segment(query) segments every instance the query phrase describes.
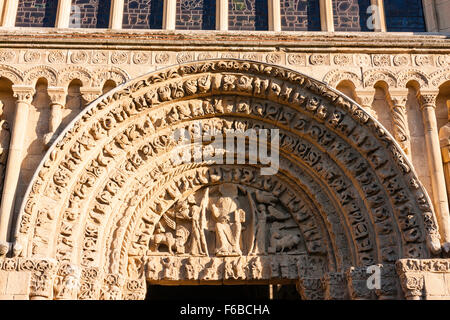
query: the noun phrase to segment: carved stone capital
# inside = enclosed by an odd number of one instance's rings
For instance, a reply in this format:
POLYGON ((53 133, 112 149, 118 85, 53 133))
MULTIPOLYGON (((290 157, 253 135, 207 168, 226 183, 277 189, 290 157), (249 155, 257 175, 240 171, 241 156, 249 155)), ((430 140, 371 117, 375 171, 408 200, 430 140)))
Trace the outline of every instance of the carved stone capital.
POLYGON ((436 99, 439 93, 440 92, 432 91, 420 91, 422 92, 418 92, 417 97, 422 111, 425 108, 431 108, 435 109, 436 107, 436 99))
POLYGON ((375 93, 375 89, 371 88, 369 89, 361 89, 356 91, 357 99, 360 104, 364 107, 372 107, 372 104, 374 100, 375 93))
POLYGON ((102 89, 100 88, 81 88, 80 90, 82 97, 86 102, 88 104, 90 103, 102 95, 102 89))
POLYGON ((57 268, 57 261, 53 259, 42 259, 34 262, 34 269, 32 270, 30 284, 30 299, 53 299, 53 284, 54 278, 56 274, 57 268))
POLYGON ((13 85, 12 87, 14 95, 14 96, 17 100, 17 102, 23 102, 29 104, 32 102, 34 93, 35 93, 35 89, 33 87, 27 86, 17 85, 13 85))
POLYGON ((103 288, 101 289, 100 298, 102 300, 122 300, 123 298, 123 287, 125 283, 125 280, 121 275, 117 274, 108 274, 105 278, 103 288))
POLYGON ((67 91, 65 88, 59 87, 49 87, 47 91, 51 101, 51 105, 55 104, 64 107, 64 106, 66 102, 67 91))
POLYGON ((387 95, 387 99, 390 103, 390 105, 391 109, 398 108, 402 108, 406 109, 406 104, 408 96, 408 90, 406 89, 390 89, 387 95))
POLYGON ((450 272, 450 259, 401 259, 396 262, 396 271, 399 276, 402 288, 406 299, 413 300, 420 300, 424 293, 424 284, 425 280, 424 275, 427 273, 446 273, 450 272))
POLYGON ((370 114, 373 116, 376 116, 376 114, 373 108, 372 109, 372 105, 374 101, 375 93, 375 89, 373 88, 367 88, 365 89, 361 89, 356 91, 357 99, 356 99, 359 104, 370 114))

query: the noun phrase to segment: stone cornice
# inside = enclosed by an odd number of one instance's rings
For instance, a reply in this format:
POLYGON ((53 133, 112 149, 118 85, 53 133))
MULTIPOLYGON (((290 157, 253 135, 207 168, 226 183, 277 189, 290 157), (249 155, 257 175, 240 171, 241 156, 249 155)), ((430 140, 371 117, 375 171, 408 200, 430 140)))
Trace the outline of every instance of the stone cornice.
POLYGON ((275 50, 281 46, 283 50, 291 52, 306 50, 350 52, 363 49, 382 52, 404 51, 434 53, 450 50, 450 35, 446 34, 380 33, 347 33, 339 32, 335 33, 319 32, 277 32, 263 31, 257 32, 190 31, 140 30, 112 30, 98 29, 94 30, 82 29, 16 28, 12 29, 0 29, 0 44, 4 47, 29 47, 35 44, 41 48, 48 47, 96 48, 111 49, 141 49, 150 47, 153 49, 162 48, 166 50, 170 48, 179 49, 196 47, 201 50, 218 50, 225 48, 233 50, 245 49, 257 47, 261 50, 275 50))

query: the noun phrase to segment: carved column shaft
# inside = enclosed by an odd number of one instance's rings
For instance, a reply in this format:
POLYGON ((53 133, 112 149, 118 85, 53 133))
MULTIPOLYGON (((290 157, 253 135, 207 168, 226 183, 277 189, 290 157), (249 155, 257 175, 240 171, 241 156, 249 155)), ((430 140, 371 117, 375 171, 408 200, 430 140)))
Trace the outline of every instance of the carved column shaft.
POLYGON ((27 123, 29 111, 29 107, 33 97, 34 89, 29 87, 13 86, 14 95, 17 99, 14 120, 12 126, 12 131, 6 170, 1 204, 0 213, 0 241, 5 243, 8 239, 8 233, 10 230, 13 214, 16 189, 18 182, 23 155, 22 156, 27 129, 27 123))
POLYGON ((176 0, 164 0, 163 13, 163 29, 168 30, 175 30, 176 22, 176 0))
MULTIPOLYGON (((449 122, 444 126, 440 129, 439 134, 440 143, 444 172, 444 177, 445 175, 447 194, 449 200, 450 198, 450 116, 449 118, 449 122)), ((447 100, 447 107, 450 112, 450 100, 447 100)))
POLYGON ((111 3, 110 19, 110 23, 109 27, 112 29, 118 29, 116 30, 122 29, 123 17, 124 4, 124 0, 112 0, 111 3))
POLYGON ((49 131, 44 137, 44 142, 48 147, 48 144, 52 142, 54 134, 60 125, 62 121, 62 111, 64 107, 66 98, 66 90, 63 88, 48 88, 48 92, 51 101, 50 106, 49 131))
POLYGON ((268 0, 268 15, 269 15, 268 19, 269 27, 269 31, 274 31, 278 32, 281 31, 281 17, 280 0, 268 0))
POLYGON ((2 13, 2 26, 5 27, 14 27, 15 25, 17 13, 18 5, 19 0, 6 0, 5 4, 4 5, 4 10, 2 13))
POLYGON ((216 30, 225 31, 229 30, 228 29, 228 0, 216 0, 216 30))
POLYGON ((72 1, 70 0, 59 0, 58 3, 55 25, 56 28, 69 28, 70 23, 71 5, 72 1))
POLYGON ((334 32, 334 28, 333 9, 332 0, 320 0, 320 9, 321 29, 322 31, 333 32, 334 32))
POLYGON ((405 152, 409 159, 411 159, 411 140, 409 128, 408 123, 406 106, 407 96, 408 92, 406 90, 403 92, 391 92, 391 98, 387 100, 390 102, 390 106, 393 122, 393 130, 394 136, 397 141, 405 152))
POLYGON ((437 125, 435 110, 437 93, 425 93, 421 92, 418 96, 422 112, 424 126, 424 130, 427 152, 428 164, 432 186, 433 198, 433 202, 438 220, 443 243, 450 243, 450 238, 449 212, 447 194, 445 186, 445 181, 442 161, 442 157, 440 149, 437 125))

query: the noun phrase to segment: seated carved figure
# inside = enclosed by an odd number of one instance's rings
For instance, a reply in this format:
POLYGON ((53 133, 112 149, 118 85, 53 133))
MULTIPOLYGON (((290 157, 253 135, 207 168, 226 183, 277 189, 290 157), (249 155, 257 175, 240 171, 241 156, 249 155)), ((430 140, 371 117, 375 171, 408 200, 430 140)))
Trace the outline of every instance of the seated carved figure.
POLYGON ((241 255, 240 242, 242 227, 242 223, 245 222, 245 212, 241 209, 239 209, 238 192, 237 186, 233 184, 223 184, 218 188, 222 196, 219 198, 215 204, 212 204, 212 214, 216 222, 215 226, 216 236, 216 256, 222 256, 241 255))

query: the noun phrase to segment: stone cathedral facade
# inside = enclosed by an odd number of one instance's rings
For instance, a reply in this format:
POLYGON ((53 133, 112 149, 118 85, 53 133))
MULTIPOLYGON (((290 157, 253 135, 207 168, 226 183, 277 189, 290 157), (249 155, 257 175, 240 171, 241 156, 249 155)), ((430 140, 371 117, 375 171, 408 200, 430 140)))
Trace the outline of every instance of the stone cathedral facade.
POLYGON ((298 299, 450 299, 450 0, 197 0, 0 0, 0 299, 146 299, 163 287, 178 288, 186 286, 277 288, 292 287, 298 299), (269 129, 279 131, 279 170, 274 175, 262 175, 258 164, 244 163, 217 164, 206 161, 176 162, 173 149, 195 148, 196 142, 181 145, 173 133, 180 129, 192 130, 198 124, 224 135, 230 130, 269 129), (369 268, 378 270, 382 286, 368 287, 369 268))

